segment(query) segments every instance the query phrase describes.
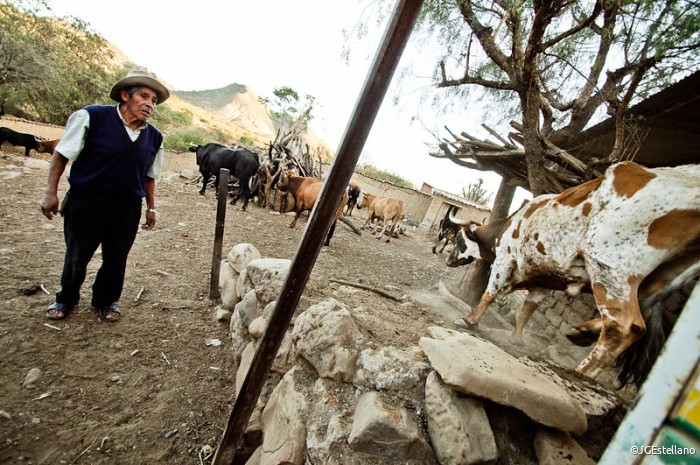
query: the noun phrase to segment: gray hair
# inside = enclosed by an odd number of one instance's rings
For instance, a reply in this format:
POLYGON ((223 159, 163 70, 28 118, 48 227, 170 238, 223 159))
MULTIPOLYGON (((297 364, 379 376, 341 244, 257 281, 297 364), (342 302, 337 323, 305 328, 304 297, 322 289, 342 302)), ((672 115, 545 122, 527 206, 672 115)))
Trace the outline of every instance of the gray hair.
MULTIPOLYGON (((143 86, 130 86, 124 89, 125 91, 126 89, 128 96, 129 97, 130 97, 135 93, 143 86)), ((156 104, 158 103, 156 100, 156 104)))

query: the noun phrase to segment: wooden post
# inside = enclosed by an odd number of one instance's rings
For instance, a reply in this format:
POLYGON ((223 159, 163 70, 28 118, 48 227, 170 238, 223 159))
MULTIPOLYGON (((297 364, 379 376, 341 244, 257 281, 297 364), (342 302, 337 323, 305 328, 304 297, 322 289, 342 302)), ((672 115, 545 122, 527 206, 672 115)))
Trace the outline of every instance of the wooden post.
POLYGON ((215 300, 220 297, 219 290, 220 264, 221 260, 225 219, 228 197, 228 188, 229 170, 221 167, 219 178, 218 195, 217 212, 211 273, 209 298, 215 300))
POLYGON ((258 347, 236 399, 225 430, 211 465, 224 465, 233 464, 244 433, 302 293, 310 275, 325 238, 360 155, 363 147, 422 6, 423 0, 398 0, 363 87, 335 158, 314 208, 311 213, 303 236, 279 295, 265 333, 259 342, 258 347))

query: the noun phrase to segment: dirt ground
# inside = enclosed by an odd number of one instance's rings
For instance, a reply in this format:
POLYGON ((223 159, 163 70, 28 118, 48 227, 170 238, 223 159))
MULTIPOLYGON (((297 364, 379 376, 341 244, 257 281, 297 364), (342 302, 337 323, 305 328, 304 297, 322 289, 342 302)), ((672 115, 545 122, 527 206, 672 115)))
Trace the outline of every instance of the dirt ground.
MULTIPOLYGON (((123 315, 117 325, 100 322, 89 306, 90 288, 100 261, 98 254, 91 264, 83 291, 83 304, 64 321, 48 321, 44 314, 59 287, 64 249, 61 217, 48 221, 37 206, 46 185, 48 155, 32 153, 33 164, 41 160, 45 166, 27 167, 22 152, 4 144, 5 157, 0 158, 0 331, 0 463, 45 464, 199 464, 203 446, 217 447, 234 399, 235 369, 227 325, 213 320, 216 303, 208 298, 217 202, 210 190, 205 197, 198 195, 198 187, 178 175, 185 168, 195 171, 193 154, 167 154, 165 172, 157 187, 158 222, 154 231, 140 231, 130 255, 124 292, 120 301, 123 315), (32 388, 21 386, 32 368, 42 372, 32 388), (220 339, 220 346, 206 344, 209 339, 220 339)), ((331 278, 364 283, 397 296, 427 289, 457 270, 447 268, 441 259, 431 253, 431 241, 423 232, 411 231, 387 245, 366 232, 358 236, 346 225, 339 223, 330 246, 321 252, 301 305, 311 305, 339 293, 331 278)), ((372 292, 359 291, 339 297, 352 308, 363 307, 361 326, 376 345, 415 346, 428 325, 447 325, 459 314, 453 309, 442 312, 420 305, 402 305, 372 292)), ((247 212, 231 206, 226 213, 223 253, 239 242, 253 243, 265 257, 293 259, 306 223, 303 218, 294 230, 287 227, 292 218, 273 214, 252 203, 247 212)), ((356 212, 352 218, 357 226, 364 217, 356 212)), ((61 194, 68 188, 65 178, 58 189, 61 194)))

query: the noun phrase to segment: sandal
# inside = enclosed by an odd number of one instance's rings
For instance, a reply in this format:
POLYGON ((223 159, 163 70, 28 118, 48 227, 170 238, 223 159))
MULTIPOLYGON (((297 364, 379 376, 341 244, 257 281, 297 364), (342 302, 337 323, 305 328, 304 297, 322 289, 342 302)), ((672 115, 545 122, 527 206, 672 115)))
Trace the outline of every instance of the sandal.
POLYGON ((46 318, 50 320, 62 320, 66 318, 74 307, 62 303, 54 302, 48 308, 46 314, 46 318))
POLYGON ((120 317, 121 313, 120 309, 117 307, 116 303, 109 304, 111 305, 96 308, 98 314, 101 321, 106 322, 113 323, 118 321, 120 317))

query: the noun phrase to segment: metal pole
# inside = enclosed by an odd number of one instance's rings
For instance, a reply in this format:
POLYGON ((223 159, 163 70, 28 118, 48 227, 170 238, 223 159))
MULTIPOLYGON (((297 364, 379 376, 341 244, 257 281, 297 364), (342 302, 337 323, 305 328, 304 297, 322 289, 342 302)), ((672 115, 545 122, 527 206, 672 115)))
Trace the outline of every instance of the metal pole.
POLYGON ((210 286, 209 298, 214 300, 220 298, 219 289, 220 266, 221 258, 225 219, 228 196, 228 188, 229 170, 221 167, 219 176, 217 214, 215 232, 213 251, 210 286))
POLYGON ((336 157, 325 181, 318 200, 310 216, 300 244, 277 300, 275 308, 235 402, 227 425, 211 465, 224 465, 233 464, 236 452, 241 443, 243 435, 274 360, 319 253, 345 189, 349 181, 380 106, 422 6, 423 0, 399 0, 392 16, 346 130, 336 157))

